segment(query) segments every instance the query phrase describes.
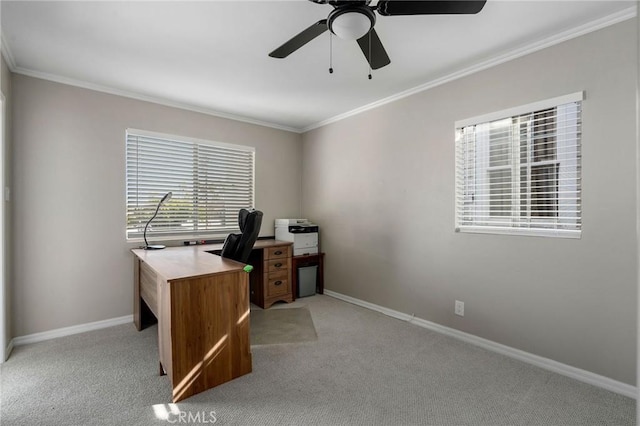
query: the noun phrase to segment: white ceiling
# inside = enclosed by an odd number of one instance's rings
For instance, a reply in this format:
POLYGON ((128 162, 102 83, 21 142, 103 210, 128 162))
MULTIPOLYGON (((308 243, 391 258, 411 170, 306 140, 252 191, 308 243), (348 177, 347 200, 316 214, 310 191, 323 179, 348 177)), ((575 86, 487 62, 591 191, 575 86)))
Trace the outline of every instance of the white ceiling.
POLYGON ((268 53, 311 24, 326 17, 333 7, 304 0, 274 1, 219 1, 33 2, 3 0, 0 6, 3 48, 13 71, 110 92, 298 131, 302 131, 415 89, 428 86, 572 36, 631 17, 635 12, 635 1, 503 1, 490 0, 478 15, 402 16, 378 16, 375 27, 391 59, 391 64, 373 72, 373 80, 367 79, 368 65, 356 43, 333 38, 333 74, 329 74, 329 34, 325 33, 285 59, 269 58, 268 53))

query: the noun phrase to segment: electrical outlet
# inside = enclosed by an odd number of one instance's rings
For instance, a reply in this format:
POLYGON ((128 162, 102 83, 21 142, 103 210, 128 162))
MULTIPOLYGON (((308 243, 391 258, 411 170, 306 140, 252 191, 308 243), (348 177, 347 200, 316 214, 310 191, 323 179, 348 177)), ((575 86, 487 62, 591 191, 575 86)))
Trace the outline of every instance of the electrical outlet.
POLYGON ((464 302, 456 300, 455 302, 455 306, 454 313, 459 316, 464 316, 464 302))

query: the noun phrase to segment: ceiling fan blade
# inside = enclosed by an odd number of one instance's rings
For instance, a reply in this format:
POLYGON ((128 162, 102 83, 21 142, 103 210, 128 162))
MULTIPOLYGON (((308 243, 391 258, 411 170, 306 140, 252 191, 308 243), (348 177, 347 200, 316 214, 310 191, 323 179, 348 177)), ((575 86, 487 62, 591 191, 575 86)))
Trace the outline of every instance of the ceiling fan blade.
POLYGON ((323 19, 312 25, 298 34, 270 53, 269 54, 270 57, 279 58, 284 58, 300 48, 329 29, 327 26, 327 20, 323 19))
POLYGON ((377 10, 379 14, 384 16, 405 15, 419 15, 442 14, 476 14, 482 10, 487 0, 460 0, 442 1, 420 0, 380 0, 377 5, 377 10))
POLYGON ((365 35, 356 41, 364 54, 372 69, 379 69, 389 64, 390 60, 374 28, 365 35))

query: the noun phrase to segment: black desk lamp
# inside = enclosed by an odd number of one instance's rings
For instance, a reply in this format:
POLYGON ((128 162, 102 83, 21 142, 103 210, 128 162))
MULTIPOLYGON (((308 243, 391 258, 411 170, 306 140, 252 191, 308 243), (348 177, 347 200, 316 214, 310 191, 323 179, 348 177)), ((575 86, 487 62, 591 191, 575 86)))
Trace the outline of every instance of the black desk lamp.
POLYGON ((147 241, 146 235, 147 229, 152 220, 155 218, 158 213, 159 209, 166 201, 170 200, 172 196, 172 192, 167 192, 162 198, 158 204, 156 210, 154 214, 151 218, 146 224, 144 230, 143 236, 144 236, 145 245, 144 250, 156 250, 163 249, 167 246, 163 245, 149 245, 147 241))

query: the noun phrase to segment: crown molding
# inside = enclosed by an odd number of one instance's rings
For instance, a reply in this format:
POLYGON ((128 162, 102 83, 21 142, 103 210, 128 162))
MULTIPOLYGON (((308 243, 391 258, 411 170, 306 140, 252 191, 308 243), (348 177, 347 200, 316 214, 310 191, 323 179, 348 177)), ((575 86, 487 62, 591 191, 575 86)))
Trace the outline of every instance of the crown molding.
POLYGON ((626 9, 571 29, 503 53, 460 70, 410 89, 322 121, 301 129, 302 133, 337 122, 342 120, 379 107, 461 78, 495 66, 584 35, 635 17, 637 13, 637 6, 635 5, 626 9))
POLYGON ((635 17, 637 13, 636 4, 626 9, 571 29, 503 53, 465 68, 388 97, 302 128, 287 126, 205 108, 166 99, 100 85, 84 81, 22 68, 17 66, 4 34, 0 33, 2 55, 3 55, 11 72, 82 88, 185 110, 241 122, 297 133, 304 133, 323 126, 334 123, 370 110, 467 76, 558 44, 635 17))
POLYGON ((92 83, 48 73, 30 70, 17 66, 13 72, 27 76, 51 81, 63 84, 87 89, 100 92, 124 97, 180 109, 204 114, 217 117, 260 126, 272 128, 296 133, 300 133, 300 129, 269 122, 259 120, 243 116, 226 113, 203 107, 200 107, 163 98, 140 94, 135 92, 117 89, 92 83))
POLYGON ((117 89, 84 81, 53 74, 32 70, 17 66, 10 48, 4 33, 0 31, 0 43, 1 52, 4 57, 10 71, 18 74, 91 90, 157 104, 231 120, 297 133, 301 133, 302 129, 259 120, 248 117, 222 112, 207 108, 192 105, 163 98, 145 95, 135 92, 117 89))
POLYGON ((5 60, 10 71, 15 73, 16 68, 16 64, 13 55, 4 35, 4 33, 0 31, 0 47, 1 53, 5 60))

